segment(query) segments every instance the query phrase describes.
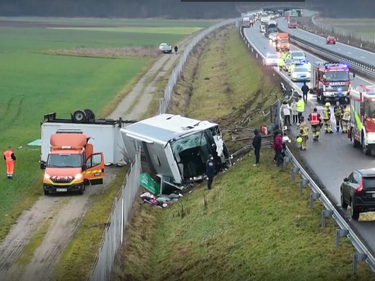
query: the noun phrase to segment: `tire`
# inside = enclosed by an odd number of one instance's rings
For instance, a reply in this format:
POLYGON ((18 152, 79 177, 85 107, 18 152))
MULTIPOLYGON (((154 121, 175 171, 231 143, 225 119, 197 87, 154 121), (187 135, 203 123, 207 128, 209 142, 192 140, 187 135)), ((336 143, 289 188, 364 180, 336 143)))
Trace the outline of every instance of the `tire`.
POLYGON ((360 213, 356 208, 355 210, 355 206, 353 202, 352 201, 351 199, 351 216, 353 220, 358 221, 360 214, 360 213))
POLYGON ((348 204, 346 203, 344 198, 343 195, 342 190, 340 190, 340 194, 341 204, 342 208, 346 210, 348 208, 348 204))
POLYGON ((85 111, 81 110, 78 110, 73 113, 73 118, 74 122, 78 122, 77 123, 86 121, 87 119, 87 117, 85 111))
POLYGON ((87 120, 95 120, 95 116, 94 112, 90 109, 84 109, 85 115, 86 113, 87 120))
POLYGON ((360 147, 360 142, 356 140, 353 136, 353 130, 352 128, 350 133, 351 135, 351 140, 353 140, 353 147, 356 148, 360 147))
POLYGON ((369 149, 369 147, 365 145, 364 141, 363 140, 363 132, 362 135, 362 149, 363 153, 367 156, 370 156, 371 154, 371 149, 369 149))
POLYGON ((79 195, 83 195, 85 191, 85 184, 82 189, 79 191, 78 192, 79 195))
POLYGON ((49 191, 44 190, 44 195, 47 196, 49 195, 49 191))

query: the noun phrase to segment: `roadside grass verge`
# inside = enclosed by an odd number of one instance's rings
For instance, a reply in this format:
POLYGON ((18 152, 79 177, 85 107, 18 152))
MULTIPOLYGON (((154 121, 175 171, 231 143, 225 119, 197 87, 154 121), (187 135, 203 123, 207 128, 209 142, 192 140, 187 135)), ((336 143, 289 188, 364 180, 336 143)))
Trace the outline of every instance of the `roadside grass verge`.
MULTIPOLYGON (((139 79, 148 69, 153 61, 149 59, 109 59, 46 55, 39 52, 52 46, 60 48, 65 47, 95 46, 99 40, 102 47, 115 47, 121 45, 147 46, 154 44, 148 38, 148 33, 137 34, 132 31, 129 36, 118 36, 118 32, 109 36, 102 35, 98 32, 84 31, 62 31, 39 28, 0 28, 0 36, 3 40, 0 49, 0 60, 2 61, 0 86, 2 90, 0 94, 1 99, 0 106, 1 129, 0 146, 4 148, 12 146, 18 159, 16 163, 14 181, 9 181, 4 177, 0 178, 0 241, 3 240, 21 213, 31 207, 42 194, 41 181, 43 172, 39 169, 40 147, 28 147, 27 143, 40 138, 40 123, 45 113, 56 112, 59 118, 69 118, 69 114, 78 109, 91 108, 98 117, 106 117, 131 90, 139 79)), ((186 36, 179 34, 173 41, 186 36)), ((158 34, 157 40, 159 45, 160 35, 158 34)))
POLYGON ((361 34, 365 37, 371 38, 375 39, 375 29, 374 31, 375 20, 373 19, 351 18, 352 19, 346 18, 334 19, 328 18, 326 19, 319 19, 320 22, 327 25, 334 27, 340 28, 349 32, 346 33, 358 34, 356 35, 361 34))
MULTIPOLYGON (((214 181, 214 189, 208 192, 205 185, 194 188, 191 194, 185 194, 184 198, 167 209, 162 210, 143 204, 138 200, 135 204, 136 211, 126 234, 127 239, 117 257, 112 279, 116 281, 131 280, 181 280, 318 280, 336 280, 353 279, 351 262, 354 249, 348 240, 342 239, 339 250, 335 248, 334 234, 337 227, 333 220, 328 220, 326 228, 322 229, 320 224, 322 205, 316 201, 313 210, 308 209, 309 189, 305 188, 303 195, 299 195, 299 176, 291 183, 289 173, 273 166, 273 151, 264 147, 261 154, 261 166, 252 167, 254 159, 252 155, 246 155, 227 171, 218 175, 214 181)), ((267 108, 266 104, 274 101, 275 97, 269 93, 274 91, 273 85, 269 85, 270 90, 265 90, 266 81, 256 63, 249 55, 237 32, 228 29, 219 33, 209 41, 201 54, 197 53, 190 61, 199 61, 198 67, 186 67, 183 77, 187 84, 189 72, 194 81, 179 90, 173 105, 174 113, 179 113, 178 108, 199 119, 216 119, 232 126, 237 123, 241 116, 248 114, 247 109, 261 107, 267 108), (226 41, 229 46, 224 56, 220 48, 226 41), (185 97, 183 89, 187 89, 190 97, 185 97), (247 83, 247 86, 230 83, 247 83), (243 63, 246 67, 234 67, 243 63), (221 71, 220 65, 228 71, 221 71), (206 85, 212 83, 211 87, 206 85)), ((358 273, 360 280, 374 280, 374 276, 366 264, 360 263, 358 273)), ((246 126, 256 126, 252 123, 263 122, 262 118, 252 121, 246 126)))
POLYGON ((115 196, 119 193, 124 182, 125 176, 128 171, 128 167, 112 169, 117 169, 115 179, 108 187, 105 191, 100 194, 90 197, 90 205, 88 211, 79 226, 78 229, 73 238, 64 250, 56 266, 54 273, 54 280, 66 280, 68 275, 71 281, 75 281, 87 280, 94 264, 101 244, 104 231, 108 222, 109 217, 111 213, 115 196))

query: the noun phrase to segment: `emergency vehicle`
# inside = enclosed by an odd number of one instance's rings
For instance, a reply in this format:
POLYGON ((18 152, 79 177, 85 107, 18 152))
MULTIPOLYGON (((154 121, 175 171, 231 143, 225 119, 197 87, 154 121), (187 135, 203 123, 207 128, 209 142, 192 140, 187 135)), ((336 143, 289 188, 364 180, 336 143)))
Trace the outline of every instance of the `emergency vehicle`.
POLYGON ((340 100, 341 102, 345 102, 347 96, 350 91, 351 87, 350 88, 351 82, 349 68, 347 64, 335 62, 316 62, 313 66, 313 80, 312 78, 314 91, 316 92, 317 100, 324 104, 328 100, 340 100))
POLYGON ((375 85, 368 86, 359 86, 354 90, 350 91, 349 95, 350 103, 350 120, 348 128, 348 138, 352 141, 355 148, 362 147, 362 150, 365 155, 375 155, 375 85))

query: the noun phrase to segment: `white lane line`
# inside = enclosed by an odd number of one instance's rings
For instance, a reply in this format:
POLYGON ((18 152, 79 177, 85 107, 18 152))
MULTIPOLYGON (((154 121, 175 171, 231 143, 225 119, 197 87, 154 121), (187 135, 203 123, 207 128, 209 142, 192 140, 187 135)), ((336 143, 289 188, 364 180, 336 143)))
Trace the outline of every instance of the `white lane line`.
POLYGON ((361 56, 362 59, 365 59, 365 57, 361 56))
POLYGON ((349 54, 353 54, 351 52, 347 52, 349 54))
POLYGON ((342 49, 338 48, 336 49, 340 51, 342 49))

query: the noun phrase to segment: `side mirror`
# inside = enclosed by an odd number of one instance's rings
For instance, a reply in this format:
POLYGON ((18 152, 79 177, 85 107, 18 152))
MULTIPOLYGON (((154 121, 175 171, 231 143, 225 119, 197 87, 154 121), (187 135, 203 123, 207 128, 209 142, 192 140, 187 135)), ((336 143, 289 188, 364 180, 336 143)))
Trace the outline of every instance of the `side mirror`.
POLYGON ((347 182, 349 181, 348 178, 343 178, 345 179, 342 181, 347 182))
POLYGON ((40 164, 40 168, 41 170, 45 170, 46 168, 46 163, 45 162, 41 162, 40 164))
POLYGON ((83 171, 87 170, 87 166, 88 165, 84 164, 83 163, 82 170, 83 171))

